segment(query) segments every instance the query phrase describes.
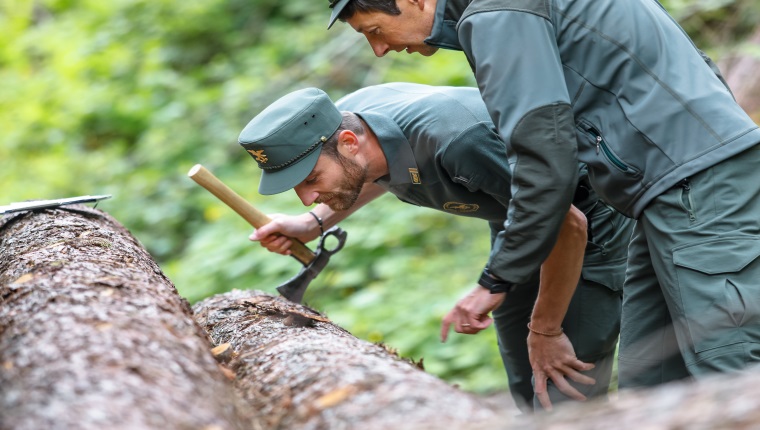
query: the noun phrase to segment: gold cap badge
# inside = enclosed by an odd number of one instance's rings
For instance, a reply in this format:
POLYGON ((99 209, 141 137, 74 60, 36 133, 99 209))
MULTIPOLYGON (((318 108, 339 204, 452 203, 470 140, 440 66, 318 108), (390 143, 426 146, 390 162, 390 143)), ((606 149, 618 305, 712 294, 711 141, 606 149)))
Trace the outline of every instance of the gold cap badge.
POLYGON ((247 151, 252 155, 253 155, 257 162, 259 162, 263 164, 267 164, 268 160, 267 156, 264 154, 264 150, 255 151, 255 150, 248 149, 247 151))

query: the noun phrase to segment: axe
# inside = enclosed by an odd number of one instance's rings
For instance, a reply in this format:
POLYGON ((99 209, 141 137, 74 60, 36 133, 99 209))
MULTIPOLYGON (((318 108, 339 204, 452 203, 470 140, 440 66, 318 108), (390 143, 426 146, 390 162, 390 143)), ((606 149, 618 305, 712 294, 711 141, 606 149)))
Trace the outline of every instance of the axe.
POLYGON ((50 200, 33 200, 22 202, 11 203, 8 205, 0 206, 0 215, 9 213, 42 209, 56 208, 62 206, 83 203, 97 202, 100 200, 111 198, 111 195, 100 195, 92 196, 88 195, 75 197, 50 200))
MULTIPOLYGON (((292 242, 291 255, 304 266, 298 274, 278 287, 277 291, 283 296, 292 302, 301 303, 304 294, 309 284, 322 270, 327 264, 331 256, 340 250, 345 243, 347 233, 335 226, 324 232, 320 239, 316 253, 311 251, 304 243, 294 238, 289 238, 292 242), (339 243, 334 248, 328 249, 325 245, 325 239, 329 236, 334 236, 339 243)), ((188 174, 190 178, 210 192, 236 212, 254 227, 258 228, 270 222, 270 218, 258 210, 227 186, 202 165, 198 164, 191 168, 188 174)))

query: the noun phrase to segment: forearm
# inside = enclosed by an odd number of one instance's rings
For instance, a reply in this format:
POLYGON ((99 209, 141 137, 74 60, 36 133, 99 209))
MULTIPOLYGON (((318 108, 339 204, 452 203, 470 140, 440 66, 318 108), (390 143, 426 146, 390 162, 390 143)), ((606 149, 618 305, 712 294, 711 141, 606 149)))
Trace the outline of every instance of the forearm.
POLYGON ((551 106, 534 113, 526 123, 526 129, 521 128, 514 134, 509 151, 517 160, 512 172, 512 197, 504 230, 497 237, 492 250, 489 266, 496 276, 513 282, 522 283, 529 279, 547 259, 561 231, 564 214, 571 203, 577 183, 578 169, 575 146, 567 125, 572 121, 572 114, 567 106, 551 106), (565 121, 562 125, 556 123, 554 119, 565 121), (551 144, 556 141, 568 143, 551 144), (543 130, 534 133, 528 130, 543 130))
POLYGON ((515 10, 471 15, 459 23, 458 34, 467 56, 475 65, 475 74, 481 94, 490 115, 508 149, 512 166, 511 197, 505 229, 496 239, 488 265, 492 273, 501 278, 516 283, 526 282, 540 267, 547 257, 558 236, 563 217, 572 200, 577 182, 577 147, 574 117, 552 24, 544 18, 515 10), (507 28, 522 38, 505 38, 502 31, 507 28), (531 50, 524 49, 526 41, 530 41, 531 50))
POLYGON ((546 333, 555 333, 559 331, 568 307, 576 288, 581 272, 587 238, 586 219, 582 212, 572 205, 564 220, 556 243, 550 254, 541 267, 539 291, 531 319, 531 329, 546 333))

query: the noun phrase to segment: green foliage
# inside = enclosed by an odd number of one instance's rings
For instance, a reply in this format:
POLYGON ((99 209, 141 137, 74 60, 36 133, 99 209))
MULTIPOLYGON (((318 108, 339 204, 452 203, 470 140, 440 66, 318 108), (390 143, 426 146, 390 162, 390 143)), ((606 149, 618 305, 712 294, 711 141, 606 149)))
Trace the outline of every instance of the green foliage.
MULTIPOLYGON (((99 206, 116 217, 148 248, 183 296, 193 301, 235 288, 270 291, 300 269, 296 260, 269 253, 246 239, 252 227, 185 176, 192 165, 202 163, 263 212, 300 213, 304 208, 292 192, 265 198, 257 193, 258 170, 236 143, 238 133, 255 114, 277 98, 296 88, 319 86, 335 99, 363 86, 392 81, 409 81, 440 85, 475 85, 463 54, 443 51, 430 58, 402 54, 376 59, 362 38, 343 23, 326 32, 327 11, 325 0, 296 2, 273 0, 0 0, 0 131, 0 188, 3 202, 93 194, 114 195, 99 206)), ((423 361, 428 370, 468 389, 483 391, 507 387, 491 329, 476 336, 453 335, 445 345, 439 341, 440 319, 473 284, 488 255, 489 232, 485 223, 408 206, 387 195, 342 223, 350 242, 308 290, 306 300, 357 336, 398 349, 401 355, 423 361)), ((757 22, 758 7, 749 0, 671 1, 665 4, 686 21, 692 34, 742 34, 748 22, 757 22), (722 30, 720 23, 731 21, 735 31, 722 30)), ((719 37, 705 42, 720 48, 733 40, 719 37)))
POLYGON ((735 50, 738 45, 748 38, 755 29, 760 21, 760 4, 755 0, 670 0, 661 2, 678 21, 699 47, 717 60, 735 50))

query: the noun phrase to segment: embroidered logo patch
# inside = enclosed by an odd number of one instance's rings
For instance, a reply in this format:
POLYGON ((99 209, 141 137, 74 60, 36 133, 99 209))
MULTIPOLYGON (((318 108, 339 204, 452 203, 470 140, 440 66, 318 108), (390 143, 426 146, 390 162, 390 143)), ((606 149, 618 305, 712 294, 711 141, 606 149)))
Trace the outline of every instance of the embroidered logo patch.
POLYGON ((408 168, 413 184, 421 184, 421 180, 420 175, 417 168, 408 168))
POLYGON ((443 205, 444 210, 451 212, 460 213, 468 213, 475 212, 480 209, 478 204, 471 204, 455 202, 448 202, 443 205))
POLYGON ((246 150, 252 155, 253 155, 257 162, 259 162, 263 164, 267 164, 268 160, 267 156, 264 154, 264 150, 263 149, 258 151, 253 150, 249 149, 250 150, 246 150))

